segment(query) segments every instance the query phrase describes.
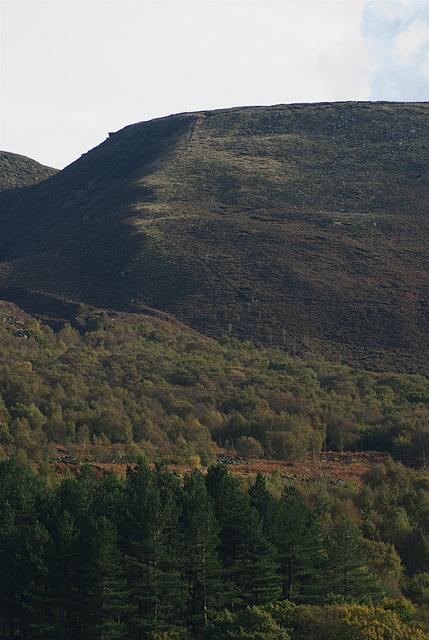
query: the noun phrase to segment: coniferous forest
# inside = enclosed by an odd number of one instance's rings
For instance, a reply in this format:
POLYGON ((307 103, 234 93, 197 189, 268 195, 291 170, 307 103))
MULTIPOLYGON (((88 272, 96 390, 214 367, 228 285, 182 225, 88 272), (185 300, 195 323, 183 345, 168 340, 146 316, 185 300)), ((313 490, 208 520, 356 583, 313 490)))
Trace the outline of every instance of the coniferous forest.
POLYGON ((395 640, 429 638, 429 478, 426 467, 429 438, 429 382, 424 376, 368 371, 328 362, 310 352, 294 355, 225 337, 218 342, 153 319, 132 326, 102 314, 89 317, 79 330, 67 324, 57 331, 31 318, 18 320, 4 314, 0 332, 0 460, 0 638, 45 639, 236 640, 395 640), (371 466, 361 482, 293 481, 279 474, 235 475, 216 462, 220 450, 250 458, 273 458, 294 461, 309 453, 316 458, 323 451, 384 451, 385 461, 371 466), (58 447, 80 461, 77 469, 58 472, 55 465, 58 447), (113 456, 128 466, 124 473, 95 469, 87 462, 110 461, 113 456), (170 471, 169 463, 186 465, 194 471, 170 471))
POLYGON ((219 639, 223 638, 274 639, 373 639, 414 640, 427 637, 428 621, 429 547, 427 534, 429 478, 392 462, 375 467, 361 490, 352 485, 331 489, 319 482, 301 488, 285 482, 282 487, 260 473, 248 487, 221 465, 210 466, 206 474, 197 469, 178 478, 159 461, 152 469, 142 458, 121 477, 110 471, 98 478, 88 466, 83 466, 79 475, 48 484, 46 476, 13 457, 0 463, 0 572, 0 626, 2 638, 52 638, 219 639))

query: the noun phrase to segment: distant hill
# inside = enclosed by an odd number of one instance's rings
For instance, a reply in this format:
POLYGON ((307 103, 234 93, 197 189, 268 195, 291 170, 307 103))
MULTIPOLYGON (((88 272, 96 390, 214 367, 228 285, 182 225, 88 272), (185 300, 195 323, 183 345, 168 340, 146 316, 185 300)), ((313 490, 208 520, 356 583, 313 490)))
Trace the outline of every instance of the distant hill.
POLYGON ((314 350, 364 367, 394 366, 407 371, 428 371, 429 293, 428 213, 429 209, 429 103, 325 103, 242 108, 183 114, 132 125, 110 136, 105 142, 56 175, 17 194, 0 215, 0 296, 32 312, 56 318, 73 318, 81 303, 137 314, 145 305, 169 313, 207 335, 227 334, 282 346, 297 352, 314 350))
POLYGON ((0 192, 32 185, 48 178, 59 171, 53 168, 42 165, 28 157, 4 151, 0 151, 0 192))

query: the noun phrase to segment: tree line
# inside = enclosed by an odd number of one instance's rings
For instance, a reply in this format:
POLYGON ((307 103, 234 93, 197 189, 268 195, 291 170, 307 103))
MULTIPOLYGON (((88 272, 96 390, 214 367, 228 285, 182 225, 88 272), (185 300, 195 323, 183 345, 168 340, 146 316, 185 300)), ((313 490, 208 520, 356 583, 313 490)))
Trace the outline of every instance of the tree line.
POLYGON ((237 638, 252 640, 336 638, 403 640, 427 638, 429 597, 428 480, 425 474, 413 472, 391 462, 376 467, 361 490, 351 485, 333 488, 317 483, 302 488, 258 474, 248 485, 221 465, 210 466, 206 474, 197 469, 181 478, 169 471, 161 460, 151 467, 142 458, 121 477, 109 471, 98 477, 85 465, 78 475, 48 483, 42 469, 37 472, 14 457, 0 462, 0 638, 104 639, 169 640, 237 638), (376 627, 379 635, 363 635, 376 627))

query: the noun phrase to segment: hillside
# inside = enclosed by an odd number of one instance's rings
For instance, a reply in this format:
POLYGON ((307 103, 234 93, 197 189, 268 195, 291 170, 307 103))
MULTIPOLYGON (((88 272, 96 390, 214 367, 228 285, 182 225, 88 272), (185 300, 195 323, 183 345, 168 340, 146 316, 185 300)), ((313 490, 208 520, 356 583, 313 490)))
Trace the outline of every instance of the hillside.
POLYGON ((0 151, 0 192, 7 191, 35 184, 50 177, 59 171, 41 164, 25 156, 20 155, 3 151, 0 151))
POLYGON ((297 353, 312 350, 366 367, 395 367, 407 371, 428 373, 428 218, 429 188, 428 155, 429 125, 427 103, 329 103, 323 104, 241 108, 178 115, 126 127, 58 174, 18 194, 0 216, 0 297, 18 304, 27 311, 59 319, 73 319, 81 303, 137 313, 147 306, 167 312, 205 334, 238 336, 288 348, 297 353))

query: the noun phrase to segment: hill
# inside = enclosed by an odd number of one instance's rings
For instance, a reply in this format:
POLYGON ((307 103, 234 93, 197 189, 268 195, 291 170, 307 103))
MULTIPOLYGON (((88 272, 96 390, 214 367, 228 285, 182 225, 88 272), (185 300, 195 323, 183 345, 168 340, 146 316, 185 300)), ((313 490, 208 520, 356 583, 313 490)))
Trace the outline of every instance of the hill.
POLYGON ((7 191, 35 184, 50 177, 59 171, 58 170, 41 164, 25 156, 3 151, 0 151, 0 192, 7 191))
POLYGON ((17 303, 27 311, 55 318, 73 319, 81 302, 102 308, 139 313, 147 305, 173 315, 207 335, 227 334, 286 347, 297 353, 311 349, 365 367, 394 366, 402 370, 428 372, 428 200, 429 186, 428 157, 429 124, 427 103, 330 103, 241 108, 176 115, 126 127, 58 174, 18 194, 1 213, 0 266, 0 297, 17 303))

